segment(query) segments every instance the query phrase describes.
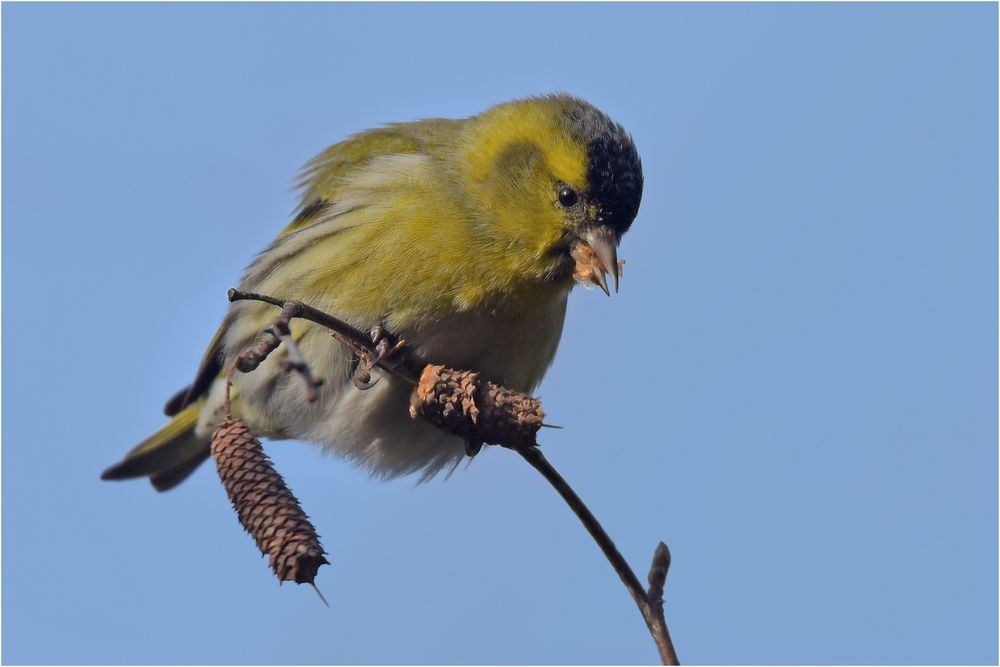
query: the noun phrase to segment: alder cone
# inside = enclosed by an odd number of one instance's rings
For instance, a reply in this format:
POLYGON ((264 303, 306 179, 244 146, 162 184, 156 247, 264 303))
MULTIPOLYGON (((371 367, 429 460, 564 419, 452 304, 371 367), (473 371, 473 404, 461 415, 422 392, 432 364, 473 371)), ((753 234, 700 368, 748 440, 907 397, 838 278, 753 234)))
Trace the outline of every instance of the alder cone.
POLYGON ((260 442, 239 419, 226 418, 213 434, 211 451, 217 465, 218 473, 242 525, 255 540, 262 553, 269 556, 269 563, 279 580, 312 584, 320 565, 328 564, 315 529, 280 475, 264 452, 260 442))
POLYGON ((420 417, 445 430, 460 436, 473 443, 497 444, 513 448, 537 446, 537 433, 543 424, 544 412, 538 399, 523 393, 510 390, 495 383, 481 379, 474 371, 461 371, 429 363, 424 369, 418 383, 411 396, 410 414, 412 418, 420 417))

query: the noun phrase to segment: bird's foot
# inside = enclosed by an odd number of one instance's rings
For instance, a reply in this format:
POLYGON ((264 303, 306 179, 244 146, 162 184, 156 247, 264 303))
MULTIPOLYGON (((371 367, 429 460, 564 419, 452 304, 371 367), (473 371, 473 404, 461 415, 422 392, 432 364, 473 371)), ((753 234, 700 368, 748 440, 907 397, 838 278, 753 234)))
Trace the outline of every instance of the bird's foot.
POLYGON ((356 351, 358 355, 358 364, 354 372, 352 379, 356 387, 361 390, 368 390, 378 382, 378 377, 373 378, 371 370, 378 365, 391 368, 400 362, 400 351, 405 347, 406 343, 403 339, 395 340, 382 325, 378 325, 371 330, 370 335, 375 346, 375 352, 365 351, 356 351))

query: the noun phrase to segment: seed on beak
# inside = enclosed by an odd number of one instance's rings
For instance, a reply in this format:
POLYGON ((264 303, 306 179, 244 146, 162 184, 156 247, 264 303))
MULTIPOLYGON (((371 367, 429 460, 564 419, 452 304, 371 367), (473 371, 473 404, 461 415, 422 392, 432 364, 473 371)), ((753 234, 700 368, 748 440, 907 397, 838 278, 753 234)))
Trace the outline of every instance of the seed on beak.
POLYGON ((609 230, 602 228, 598 228, 584 231, 570 248, 570 254, 576 263, 573 278, 584 285, 596 284, 610 297, 610 292, 606 278, 606 273, 611 275, 615 292, 618 292, 621 265, 617 257, 617 241, 609 230))

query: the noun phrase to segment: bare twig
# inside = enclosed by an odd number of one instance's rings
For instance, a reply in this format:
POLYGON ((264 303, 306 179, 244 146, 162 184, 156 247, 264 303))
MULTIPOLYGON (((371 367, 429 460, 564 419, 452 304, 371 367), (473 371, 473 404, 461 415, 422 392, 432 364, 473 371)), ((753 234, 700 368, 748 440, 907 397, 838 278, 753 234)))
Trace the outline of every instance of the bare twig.
POLYGON ((379 354, 376 344, 360 330, 335 317, 300 302, 281 299, 265 295, 230 289, 228 293, 229 300, 233 302, 245 300, 260 301, 282 308, 282 312, 288 319, 297 318, 309 320, 330 330, 342 342, 346 341, 352 349, 365 351, 378 360, 376 365, 413 385, 417 384, 422 365, 416 366, 405 348, 398 351, 399 359, 395 354, 391 361, 379 354))
MULTIPOLYGON (((658 543, 648 576, 649 590, 645 590, 636 575, 599 522, 572 488, 548 461, 534 442, 534 434, 541 425, 541 408, 536 399, 489 383, 495 390, 507 392, 514 398, 507 403, 506 410, 517 410, 526 405, 536 406, 538 425, 533 427, 530 444, 526 444, 524 439, 508 442, 501 441, 495 443, 514 450, 544 477, 573 511, 598 545, 634 600, 654 640, 664 665, 679 665, 665 620, 663 609, 663 590, 670 563, 670 554, 664 542, 658 543), (521 396, 535 403, 525 402, 521 396)), ((230 289, 229 301, 250 300, 260 301, 282 308, 282 316, 304 318, 329 329, 337 340, 359 354, 365 351, 376 366, 416 386, 427 365, 417 360, 406 345, 398 344, 395 349, 401 358, 387 364, 372 340, 358 329, 326 313, 297 302, 230 289)), ((450 398, 433 396, 422 398, 419 405, 411 408, 411 415, 424 417, 439 427, 467 438, 474 436, 480 408, 475 402, 480 390, 477 377, 437 366, 437 373, 454 374, 469 386, 465 392, 472 403, 467 406, 450 398), (443 415, 443 409, 461 411, 461 415, 443 415), (445 408, 439 410, 430 403, 434 401, 445 408)), ((504 415, 510 420, 522 417, 516 414, 504 415)))
MULTIPOLYGON (((290 332, 290 320, 297 316, 299 304, 292 302, 284 304, 281 313, 264 333, 260 341, 239 354, 232 367, 243 373, 248 373, 256 369, 281 343, 285 343, 288 359, 283 362, 286 370, 294 370, 304 379, 307 389, 306 400, 313 403, 318 397, 318 389, 322 384, 322 380, 314 376, 290 332)), ((227 377, 231 385, 232 370, 227 377)), ((228 412, 228 394, 227 394, 226 408, 228 412)))
POLYGON ((664 665, 680 665, 664 619, 662 593, 667 570, 669 566, 669 552, 662 541, 658 545, 649 576, 650 582, 650 595, 645 591, 637 577, 612 540, 586 505, 536 446, 514 449, 551 484, 578 517, 611 564, 635 602, 654 640, 664 665), (653 599, 652 594, 657 592, 654 581, 658 582, 658 597, 653 599))
POLYGON ((286 370, 293 370, 305 379, 307 390, 306 401, 315 402, 318 397, 318 389, 322 384, 322 379, 314 376, 309 366, 306 362, 298 346, 291 335, 288 319, 284 319, 284 309, 283 316, 272 327, 281 342, 285 343, 288 358, 282 362, 286 370))

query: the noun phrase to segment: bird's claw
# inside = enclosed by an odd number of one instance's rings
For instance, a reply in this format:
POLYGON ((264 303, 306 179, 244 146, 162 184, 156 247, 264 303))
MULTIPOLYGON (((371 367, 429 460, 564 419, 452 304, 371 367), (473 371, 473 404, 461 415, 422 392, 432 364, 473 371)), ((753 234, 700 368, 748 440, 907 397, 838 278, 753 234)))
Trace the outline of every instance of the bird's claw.
POLYGON ((391 335, 382 325, 378 325, 372 329, 370 333, 372 340, 375 344, 376 352, 375 356, 372 362, 372 366, 381 364, 393 367, 400 361, 399 353, 406 344, 406 340, 400 339, 394 342, 391 335))
POLYGON ((352 377, 352 381, 356 388, 363 391, 369 389, 375 385, 380 379, 378 376, 372 377, 370 370, 365 368, 363 364, 359 364, 352 377))
POLYGON ((379 380, 378 375, 373 378, 371 370, 379 365, 392 367, 399 362, 398 354, 407 343, 401 339, 393 343, 391 336, 380 324, 371 330, 370 334, 375 347, 375 354, 365 351, 358 352, 359 363, 353 374, 352 381, 359 390, 367 390, 374 386, 379 380))

